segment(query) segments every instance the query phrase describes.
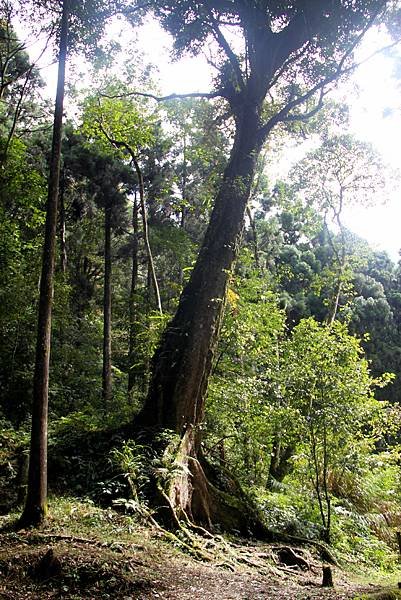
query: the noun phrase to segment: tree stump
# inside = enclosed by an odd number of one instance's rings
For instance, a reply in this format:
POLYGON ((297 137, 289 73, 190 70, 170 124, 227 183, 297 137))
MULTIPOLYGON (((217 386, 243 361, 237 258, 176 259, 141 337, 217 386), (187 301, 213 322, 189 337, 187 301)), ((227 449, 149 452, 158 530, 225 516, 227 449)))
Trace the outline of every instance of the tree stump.
POLYGON ((36 578, 42 580, 46 580, 51 578, 60 576, 62 571, 62 566, 60 561, 58 557, 54 553, 53 549, 49 549, 44 556, 41 557, 33 569, 33 573, 36 578))
POLYGON ((331 567, 325 564, 322 568, 323 570, 322 587, 333 587, 333 580, 331 567))

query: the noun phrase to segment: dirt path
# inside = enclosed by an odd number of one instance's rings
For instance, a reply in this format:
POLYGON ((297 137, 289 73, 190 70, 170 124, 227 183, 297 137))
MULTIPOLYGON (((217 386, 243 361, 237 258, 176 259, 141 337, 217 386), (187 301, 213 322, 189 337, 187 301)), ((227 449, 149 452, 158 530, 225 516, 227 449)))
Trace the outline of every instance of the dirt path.
POLYGON ((325 589, 321 588, 321 567, 314 556, 310 556, 310 568, 291 567, 275 563, 262 556, 271 557, 273 549, 269 546, 246 546, 244 550, 237 546, 239 559, 238 564, 221 560, 208 565, 195 560, 151 536, 144 530, 142 543, 105 543, 100 540, 63 536, 39 535, 29 533, 0 535, 0 599, 25 600, 59 598, 74 600, 88 599, 143 600, 154 598, 174 600, 287 600, 311 600, 316 599, 341 600, 350 599, 373 588, 361 588, 347 581, 345 574, 338 569, 333 569, 335 589, 325 589), (43 564, 45 556, 51 557, 49 564, 43 564), (247 564, 240 563, 246 559, 247 564))

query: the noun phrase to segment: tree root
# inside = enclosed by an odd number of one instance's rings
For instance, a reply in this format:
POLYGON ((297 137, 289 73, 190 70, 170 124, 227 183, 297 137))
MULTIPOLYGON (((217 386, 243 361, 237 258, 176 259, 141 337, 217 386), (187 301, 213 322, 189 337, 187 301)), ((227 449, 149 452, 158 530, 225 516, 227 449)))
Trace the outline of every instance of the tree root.
POLYGON ((133 549, 134 548, 142 549, 143 547, 137 544, 120 542, 107 542, 89 538, 85 538, 62 534, 51 533, 47 534, 38 532, 27 532, 25 535, 21 530, 18 535, 24 543, 33 543, 37 540, 67 541, 72 543, 81 544, 93 545, 100 548, 108 548, 112 549, 116 546, 133 549))
MULTIPOLYGON (((199 546, 196 542, 195 536, 185 527, 183 523, 178 517, 176 510, 175 510, 169 497, 158 482, 158 490, 161 495, 166 501, 170 510, 171 517, 176 525, 178 531, 182 532, 187 539, 186 543, 173 533, 165 529, 158 524, 152 516, 152 522, 164 536, 180 546, 196 558, 199 558, 206 561, 213 561, 214 557, 199 546)), ((188 517, 188 523, 190 523, 188 517)))
POLYGON ((304 570, 311 570, 311 566, 309 562, 292 548, 288 546, 273 546, 272 549, 276 554, 280 563, 284 564, 288 567, 298 567, 304 570))
MULTIPOLYGON (((148 430, 149 446, 154 443, 159 458, 152 464, 161 465, 151 470, 151 490, 150 499, 159 512, 158 515, 151 513, 149 508, 143 505, 137 512, 157 530, 159 534, 196 558, 207 562, 215 561, 221 551, 225 554, 222 563, 244 564, 261 569, 266 568, 266 557, 247 556, 219 535, 215 536, 213 530, 215 526, 226 531, 239 532, 245 536, 254 535, 261 541, 292 545, 313 546, 317 548, 323 561, 338 564, 335 558, 323 543, 280 533, 268 529, 263 522, 263 518, 252 501, 243 491, 240 485, 231 474, 206 460, 196 442, 197 434, 195 427, 188 426, 179 440, 175 438, 162 448, 158 447, 155 432, 148 430)), ((294 550, 284 547, 280 550, 287 553, 288 560, 280 560, 287 566, 295 565, 305 570, 311 569, 310 562, 294 550)), ((267 557, 273 562, 274 556, 267 557)))

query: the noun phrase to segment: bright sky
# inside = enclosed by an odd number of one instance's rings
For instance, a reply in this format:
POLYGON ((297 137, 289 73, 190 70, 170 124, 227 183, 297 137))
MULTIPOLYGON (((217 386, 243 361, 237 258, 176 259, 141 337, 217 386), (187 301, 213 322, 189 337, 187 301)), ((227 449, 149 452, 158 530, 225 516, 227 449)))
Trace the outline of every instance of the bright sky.
MULTIPOLYGON (((389 164, 393 169, 401 171, 401 81, 397 82, 393 75, 394 61, 385 55, 378 55, 359 68, 354 78, 361 91, 351 100, 351 128, 354 134, 363 140, 368 141, 381 153, 385 162, 389 164), (387 113, 391 108, 391 114, 387 113)), ((348 218, 350 228, 378 248, 387 250, 394 261, 399 259, 398 253, 401 246, 401 181, 397 181, 388 201, 384 204, 379 200, 376 207, 368 209, 354 209, 348 218)))
MULTIPOLYGON (((351 132, 362 140, 371 142, 383 156, 385 162, 401 172, 401 81, 398 85, 393 76, 393 60, 388 56, 380 54, 361 66, 353 77, 352 83, 338 93, 340 98, 342 92, 351 107, 351 132), (392 108, 392 113, 385 117, 387 108, 392 108)), ((171 42, 169 36, 154 23, 148 23, 139 31, 139 44, 150 61, 158 66, 160 74, 160 88, 162 94, 179 93, 210 90, 212 73, 203 56, 195 58, 187 57, 176 63, 171 63, 169 53, 171 42)), ((376 250, 386 250, 394 261, 398 261, 398 252, 401 247, 401 195, 400 182, 385 205, 380 197, 375 207, 348 210, 344 216, 344 223, 358 235, 366 239, 376 250)), ((374 35, 365 47, 368 54, 381 44, 374 35)), ((127 30, 119 37, 122 45, 129 43, 127 30)), ((54 82, 55 72, 52 68, 53 74, 46 79, 54 82)), ((116 36, 120 35, 116 28, 116 36)))

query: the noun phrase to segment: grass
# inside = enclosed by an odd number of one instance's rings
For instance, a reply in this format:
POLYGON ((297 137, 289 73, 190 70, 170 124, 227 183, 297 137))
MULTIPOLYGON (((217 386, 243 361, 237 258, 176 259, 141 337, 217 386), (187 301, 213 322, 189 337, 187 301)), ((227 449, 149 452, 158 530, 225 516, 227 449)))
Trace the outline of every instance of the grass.
MULTIPOLYGON (((215 598, 261 598, 301 600, 308 598, 316 600, 345 598, 363 600, 374 597, 365 594, 372 589, 373 575, 357 582, 351 574, 337 569, 335 573, 335 583, 340 591, 340 595, 334 590, 321 591, 321 560, 310 550, 308 560, 313 568, 308 571, 292 571, 290 575, 286 566, 278 563, 272 546, 254 541, 235 539, 230 542, 219 537, 197 539, 214 557, 213 562, 202 563, 167 542, 158 530, 142 523, 135 516, 123 515, 111 509, 101 509, 89 500, 84 501, 73 498, 53 497, 49 503, 49 516, 45 524, 37 530, 12 531, 11 527, 20 514, 16 512, 0 519, 0 599, 25 600, 58 598, 87 600, 96 598, 122 600, 129 598, 138 600, 158 597, 186 599, 215 598), (53 563, 45 562, 50 550, 53 563)), ((376 577, 375 584, 390 586, 396 584, 396 573, 391 580, 376 577)), ((376 596, 381 600, 398 596, 376 596)))
POLYGON ((53 598, 55 594, 63 598, 111 598, 136 597, 150 587, 156 570, 152 567, 158 562, 158 546, 150 542, 150 531, 136 522, 134 518, 96 507, 89 501, 82 502, 72 498, 52 498, 49 503, 49 517, 44 525, 37 530, 13 532, 10 526, 17 521, 18 513, 11 514, 0 521, 3 530, 0 553, 0 597, 17 599, 22 598, 53 598), (50 567, 46 570, 41 567, 44 557, 51 548, 61 569, 50 567))

